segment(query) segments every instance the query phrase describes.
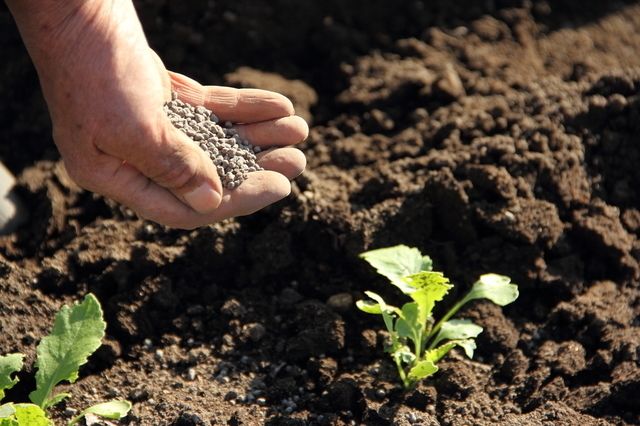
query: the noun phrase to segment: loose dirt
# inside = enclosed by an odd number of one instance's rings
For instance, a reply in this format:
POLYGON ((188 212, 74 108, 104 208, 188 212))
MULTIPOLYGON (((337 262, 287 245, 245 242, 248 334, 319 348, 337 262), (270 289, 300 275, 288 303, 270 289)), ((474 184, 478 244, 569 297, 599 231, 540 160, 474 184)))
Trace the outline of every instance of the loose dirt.
MULTIPOLYGON (((171 230, 137 219, 131 212, 75 186, 67 176, 50 139, 49 124, 33 70, 3 4, 0 14, 4 57, 0 87, 0 157, 19 178, 19 190, 32 213, 29 225, 0 240, 0 351, 33 354, 59 306, 94 291, 105 307, 109 339, 83 370, 67 405, 77 407, 118 396, 134 401, 131 425, 302 425, 306 424, 439 425, 640 425, 640 191, 640 7, 635 2, 519 1, 350 2, 236 1, 202 2, 136 1, 151 43, 170 68, 208 83, 274 88, 286 94, 314 125, 303 147, 310 167, 294 184, 291 197, 257 214, 189 232, 171 230), (504 309, 480 301, 461 312, 484 327, 474 361, 452 352, 436 376, 409 393, 402 392, 382 345, 381 325, 352 306, 365 289, 374 289, 393 302, 402 300, 356 256, 362 250, 399 243, 418 246, 463 290, 481 273, 489 271, 508 275, 521 286, 520 299, 504 309)), ((8 398, 24 398, 34 380, 28 371, 8 398)))

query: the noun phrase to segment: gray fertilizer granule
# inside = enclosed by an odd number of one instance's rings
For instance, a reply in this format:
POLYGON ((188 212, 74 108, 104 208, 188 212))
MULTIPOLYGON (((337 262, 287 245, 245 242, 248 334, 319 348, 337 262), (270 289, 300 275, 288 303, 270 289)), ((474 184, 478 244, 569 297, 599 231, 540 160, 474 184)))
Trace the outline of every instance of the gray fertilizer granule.
POLYGON ((252 145, 245 139, 240 136, 235 129, 231 128, 231 123, 227 122, 221 127, 218 118, 213 112, 202 106, 194 107, 177 99, 177 93, 172 93, 172 100, 164 104, 164 110, 174 126, 183 132, 206 152, 216 167, 223 186, 228 189, 237 188, 247 177, 249 172, 264 170, 257 163, 256 153, 260 152, 260 148, 252 145))

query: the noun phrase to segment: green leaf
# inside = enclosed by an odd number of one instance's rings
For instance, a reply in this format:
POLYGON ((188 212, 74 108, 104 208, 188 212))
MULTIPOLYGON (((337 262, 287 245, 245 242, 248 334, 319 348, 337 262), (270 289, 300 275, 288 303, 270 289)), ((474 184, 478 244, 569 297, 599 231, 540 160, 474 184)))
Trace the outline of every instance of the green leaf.
POLYGON ((9 417, 13 416, 16 411, 12 403, 8 403, 1 406, 0 407, 0 419, 8 418, 9 417))
POLYGON ((466 319, 454 319, 443 323, 441 328, 436 336, 432 341, 431 346, 435 346, 440 342, 444 340, 453 340, 475 338, 483 331, 483 328, 466 319))
POLYGON ((356 307, 365 313, 382 315, 383 309, 379 303, 376 303, 370 300, 358 300, 356 303, 356 307))
POLYGON ((405 276, 415 274, 421 271, 430 270, 432 266, 431 259, 427 256, 423 256, 417 248, 411 248, 404 245, 400 245, 391 247, 368 251, 360 254, 361 257, 376 269, 378 273, 386 277, 405 294, 413 290, 401 279, 405 276))
POLYGON ((405 345, 399 345, 391 354, 392 357, 397 364, 402 363, 408 365, 412 364, 416 360, 415 354, 413 354, 409 347, 405 345))
POLYGON ((16 410, 13 403, 8 403, 0 406, 0 426, 19 426, 18 422, 15 416, 16 410))
POLYGON ((394 320, 393 313, 399 313, 400 311, 397 307, 387 304, 381 296, 371 291, 365 291, 365 294, 376 302, 376 304, 370 303, 372 302, 358 301, 355 305, 364 312, 375 314, 379 313, 383 316, 383 320, 388 331, 393 334, 394 332, 394 320))
POLYGON ((97 404, 87 408, 81 412, 78 416, 74 417, 68 424, 70 426, 78 422, 87 414, 94 414, 104 418, 116 420, 124 418, 129 412, 132 406, 131 402, 124 400, 116 400, 97 404))
POLYGON ((519 293, 517 285, 510 283, 510 278, 509 277, 496 274, 484 274, 474 284, 470 291, 463 300, 465 303, 475 299, 486 298, 499 305, 504 306, 518 299, 519 293))
POLYGON ((448 278, 444 277, 442 273, 438 272, 430 272, 426 271, 404 277, 403 280, 411 287, 415 289, 408 295, 418 304, 420 312, 417 321, 424 327, 427 320, 431 315, 436 302, 442 300, 443 298, 453 286, 449 282, 448 278))
POLYGON ((0 426, 20 426, 18 422, 15 418, 15 416, 11 416, 11 417, 4 418, 0 418, 0 426))
POLYGON ((60 393, 48 399, 47 403, 47 407, 55 406, 56 405, 65 399, 71 397, 71 393, 60 393))
POLYGON ((424 255, 422 258, 422 263, 420 271, 431 271, 433 268, 433 262, 429 255, 424 255))
POLYGON ((437 364, 452 348, 456 346, 456 342, 450 341, 436 348, 427 351, 424 357, 428 360, 435 364, 437 364))
POLYGON ((31 401, 42 408, 46 408, 60 399, 50 397, 54 387, 64 379, 72 383, 77 379, 79 367, 87 362, 87 358, 100 346, 105 332, 106 324, 103 320, 102 310, 98 301, 93 294, 88 294, 80 304, 76 304, 72 307, 64 306, 56 316, 52 332, 40 342, 37 348, 37 359, 35 364, 38 369, 36 376, 36 390, 29 395, 31 401))
POLYGON ((475 340, 471 339, 466 339, 462 340, 451 340, 436 348, 431 350, 427 351, 424 358, 436 364, 441 360, 453 347, 458 346, 462 347, 468 357, 471 358, 473 357, 473 353, 476 348, 475 340))
POLYGON ((415 290, 426 289, 436 289, 443 292, 441 297, 447 293, 449 289, 453 287, 450 283, 448 278, 444 276, 442 272, 426 271, 420 271, 420 272, 402 277, 404 282, 415 290))
POLYGON ((438 371, 438 367, 434 363, 429 360, 423 360, 419 362, 413 367, 409 370, 408 375, 409 379, 414 382, 418 381, 432 375, 433 374, 438 371))
POLYGON ((477 347, 474 339, 465 339, 463 340, 458 340, 454 341, 456 342, 458 346, 462 347, 466 355, 472 360, 474 352, 477 347))
POLYGON ((11 377, 12 374, 17 372, 22 369, 24 355, 19 353, 13 353, 0 357, 0 401, 4 398, 5 394, 4 391, 12 388, 19 380, 11 377))
POLYGON ((420 338, 419 333, 421 332, 422 326, 418 321, 419 312, 418 303, 413 302, 403 305, 400 316, 396 322, 396 331, 401 338, 410 338, 415 343, 419 343, 420 338))
POLYGON ((383 312, 392 313, 399 311, 397 307, 387 304, 381 296, 374 292, 370 291, 365 291, 365 294, 377 303, 373 305, 370 301, 365 302, 367 305, 367 309, 383 312), (378 306, 375 309, 374 306, 378 306))
POLYGON ((23 404, 14 404, 15 410, 15 417, 19 426, 52 426, 53 424, 46 416, 45 412, 39 406, 32 404, 25 403, 23 404))

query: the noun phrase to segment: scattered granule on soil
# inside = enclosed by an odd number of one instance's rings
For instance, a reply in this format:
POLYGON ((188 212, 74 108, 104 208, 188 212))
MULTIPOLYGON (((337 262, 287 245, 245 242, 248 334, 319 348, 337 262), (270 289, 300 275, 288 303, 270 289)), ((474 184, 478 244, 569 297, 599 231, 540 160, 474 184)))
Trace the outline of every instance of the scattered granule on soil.
POLYGON ((164 104, 164 110, 174 126, 183 132, 201 148, 206 152, 215 165, 223 186, 228 189, 235 189, 248 177, 248 173, 264 169, 257 164, 256 153, 260 152, 260 147, 254 146, 239 135, 229 122, 220 125, 218 117, 210 110, 202 106, 195 107, 177 99, 177 93, 172 93, 172 100, 164 104))

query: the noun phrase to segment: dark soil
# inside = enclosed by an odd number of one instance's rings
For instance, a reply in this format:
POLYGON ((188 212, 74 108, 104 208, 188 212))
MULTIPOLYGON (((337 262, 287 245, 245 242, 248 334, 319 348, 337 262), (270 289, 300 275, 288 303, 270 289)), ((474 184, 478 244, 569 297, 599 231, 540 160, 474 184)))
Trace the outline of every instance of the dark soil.
MULTIPOLYGON (((31 222, 16 233, 0 239, 0 353, 22 351, 33 361, 36 344, 50 327, 55 310, 91 291, 103 302, 109 326, 107 342, 82 370, 68 406, 77 407, 114 397, 130 398, 135 407, 125 423, 133 425, 301 425, 305 424, 544 425, 640 425, 640 6, 634 2, 574 1, 358 1, 294 2, 289 0, 192 2, 141 0, 136 3, 150 40, 169 67, 209 83, 271 88, 289 95, 314 126, 303 148, 310 164, 289 198, 255 215, 186 233, 142 221, 110 201, 78 189, 67 177, 51 139, 48 118, 33 69, 5 7, 1 5, 0 159, 19 176, 19 190, 31 211, 31 222), (463 291, 481 272, 508 274, 522 288, 519 300, 505 309, 479 301, 462 312, 484 327, 474 361, 453 351, 436 375, 411 392, 403 394, 382 345, 381 323, 352 306, 365 290, 374 289, 398 304, 402 299, 356 257, 362 250, 399 243, 420 247, 463 291)), ((23 399, 34 381, 30 370, 8 397, 23 399)))

